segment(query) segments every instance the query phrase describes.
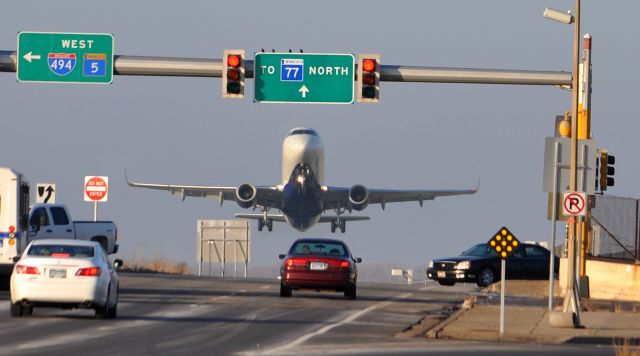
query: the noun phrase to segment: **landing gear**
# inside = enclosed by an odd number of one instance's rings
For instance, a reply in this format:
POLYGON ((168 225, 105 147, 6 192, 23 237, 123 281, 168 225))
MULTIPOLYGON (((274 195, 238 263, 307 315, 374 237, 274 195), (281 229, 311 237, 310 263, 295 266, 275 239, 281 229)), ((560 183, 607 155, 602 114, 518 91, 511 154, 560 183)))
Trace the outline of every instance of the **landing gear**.
POLYGON ((339 221, 333 220, 335 221, 331 221, 331 232, 334 233, 339 226, 341 232, 344 233, 345 233, 346 229, 346 221, 343 220, 339 221))
POLYGON ((258 231, 262 231, 264 226, 266 226, 268 231, 271 232, 273 228, 273 219, 267 219, 265 220, 262 219, 258 220, 258 231))

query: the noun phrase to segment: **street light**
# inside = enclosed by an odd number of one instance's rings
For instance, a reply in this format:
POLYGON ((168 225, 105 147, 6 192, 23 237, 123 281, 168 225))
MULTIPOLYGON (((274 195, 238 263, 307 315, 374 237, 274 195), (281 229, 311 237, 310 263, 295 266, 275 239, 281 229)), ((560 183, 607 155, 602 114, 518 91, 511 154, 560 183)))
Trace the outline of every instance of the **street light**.
POLYGON ((545 18, 553 20, 567 24, 571 24, 574 22, 574 18, 570 11, 564 12, 555 9, 549 8, 545 8, 544 14, 543 14, 545 18))
MULTIPOLYGON (((571 128, 570 163, 570 174, 569 191, 576 192, 577 188, 578 128, 578 110, 579 92, 578 88, 579 66, 579 59, 580 46, 579 42, 580 26, 580 0, 575 0, 575 18, 569 13, 564 13, 557 10, 546 8, 544 13, 544 17, 567 24, 574 24, 573 60, 572 81, 572 105, 571 128)), ((550 324, 558 326, 569 326, 569 324, 576 328, 581 326, 579 314, 580 310, 576 288, 576 277, 575 273, 576 253, 577 225, 574 220, 570 226, 568 235, 567 272, 567 280, 562 313, 551 313, 549 319, 550 324)), ((582 219, 580 216, 579 221, 581 225, 582 219)))

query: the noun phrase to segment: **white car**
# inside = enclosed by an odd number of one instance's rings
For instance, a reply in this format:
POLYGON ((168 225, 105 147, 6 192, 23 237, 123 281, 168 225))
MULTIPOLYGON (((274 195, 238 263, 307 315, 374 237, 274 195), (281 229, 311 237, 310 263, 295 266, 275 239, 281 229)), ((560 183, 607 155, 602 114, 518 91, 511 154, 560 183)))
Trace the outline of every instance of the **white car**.
POLYGON ((11 301, 10 314, 14 317, 32 314, 34 307, 91 308, 95 310, 96 319, 115 318, 117 314, 119 279, 115 269, 122 263, 119 259, 111 266, 104 251, 98 242, 77 240, 59 239, 37 240, 30 243, 21 257, 16 263, 10 281, 11 301))

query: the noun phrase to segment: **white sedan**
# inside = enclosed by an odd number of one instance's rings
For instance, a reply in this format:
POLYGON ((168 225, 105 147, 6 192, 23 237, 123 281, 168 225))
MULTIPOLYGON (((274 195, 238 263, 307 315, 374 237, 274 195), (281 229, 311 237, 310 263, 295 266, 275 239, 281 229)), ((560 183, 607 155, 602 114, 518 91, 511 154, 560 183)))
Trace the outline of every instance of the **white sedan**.
POLYGON ((34 307, 86 308, 91 308, 95 310, 96 319, 115 318, 117 314, 119 280, 115 268, 122 263, 119 259, 111 266, 100 244, 92 241, 54 239, 33 241, 27 247, 24 253, 16 263, 10 281, 11 301, 10 314, 14 317, 32 314, 34 307))

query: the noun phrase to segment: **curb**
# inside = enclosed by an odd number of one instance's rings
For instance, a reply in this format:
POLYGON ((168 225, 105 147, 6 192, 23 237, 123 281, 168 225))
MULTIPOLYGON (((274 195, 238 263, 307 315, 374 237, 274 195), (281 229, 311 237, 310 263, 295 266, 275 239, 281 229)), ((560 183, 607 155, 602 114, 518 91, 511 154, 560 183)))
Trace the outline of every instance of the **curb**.
POLYGON ((469 296, 471 297, 466 297, 461 306, 457 311, 441 322, 437 324, 426 332, 426 338, 434 339, 438 338, 440 332, 450 323, 457 319, 461 315, 468 310, 472 309, 476 302, 476 296, 469 296))

